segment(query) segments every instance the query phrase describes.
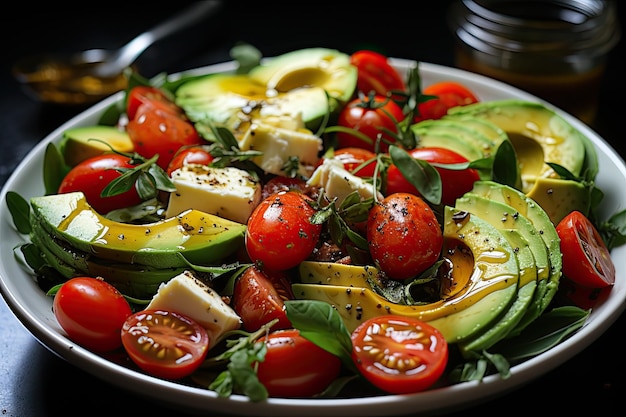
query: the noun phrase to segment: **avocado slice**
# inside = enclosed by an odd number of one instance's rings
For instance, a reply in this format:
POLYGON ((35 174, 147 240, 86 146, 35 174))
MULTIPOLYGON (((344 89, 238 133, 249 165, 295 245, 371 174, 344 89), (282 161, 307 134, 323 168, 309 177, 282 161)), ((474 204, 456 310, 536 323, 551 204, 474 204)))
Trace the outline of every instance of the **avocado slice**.
POLYGON ((446 114, 441 120, 449 120, 462 123, 466 126, 479 132, 484 136, 496 144, 499 144, 508 139, 508 136, 506 132, 498 126, 488 120, 474 117, 470 115, 456 114, 446 114))
POLYGON ((369 281, 376 278, 379 272, 376 267, 369 265, 340 264, 334 262, 312 261, 304 261, 298 266, 299 272, 300 282, 310 284, 315 284, 334 285, 348 287, 358 287, 369 286, 369 281))
POLYGON ((315 128, 326 115, 332 111, 328 98, 323 88, 315 87, 301 88, 275 94, 268 92, 267 86, 243 74, 232 74, 218 73, 192 79, 182 84, 175 92, 175 101, 185 112, 191 121, 195 122, 197 129, 206 137, 211 137, 209 123, 221 125, 232 130, 236 137, 241 137, 248 129, 253 120, 284 116, 301 121, 306 127, 315 128))
POLYGON ((494 141, 487 137, 480 131, 473 128, 470 124, 449 119, 438 119, 434 120, 427 120, 421 121, 411 126, 411 128, 418 137, 431 133, 440 133, 454 136, 463 141, 468 142, 477 148, 481 150, 483 157, 488 157, 495 153, 497 147, 501 142, 494 141))
POLYGON ((302 88, 319 87, 326 91, 329 96, 340 104, 344 104, 352 98, 356 88, 358 73, 357 68, 351 64, 349 54, 333 49, 317 47, 318 48, 307 48, 291 51, 264 61, 249 72, 250 78, 258 83, 266 86, 269 90, 282 93, 302 88))
POLYGON ((219 261, 239 249, 243 243, 246 226, 214 215, 191 209, 173 217, 149 224, 128 224, 109 220, 92 209, 87 202, 82 191, 72 193, 48 195, 31 198, 31 223, 34 227, 41 227, 50 234, 68 243, 76 249, 113 262, 145 265, 159 269, 184 267, 188 265, 185 259, 193 264, 206 265, 219 261))
POLYGON ((503 203, 488 199, 472 193, 467 193, 462 197, 456 200, 455 208, 468 211, 484 219, 502 232, 514 249, 514 253, 520 268, 520 278, 519 287, 516 298, 511 306, 503 316, 495 323, 478 336, 462 342, 459 345, 462 354, 466 356, 479 355, 481 351, 489 348, 505 337, 521 320, 532 302, 538 282, 538 269, 545 270, 546 265, 537 265, 534 253, 546 257, 541 261, 547 263, 547 253, 543 242, 537 235, 532 223, 525 218, 512 212, 511 207, 503 203), (533 247, 529 242, 533 242, 533 247))
POLYGON ((591 201, 590 190, 582 183, 578 181, 553 178, 537 178, 532 189, 526 195, 540 205, 546 212, 552 223, 556 225, 567 215, 572 211, 576 210, 588 216, 591 209, 591 201))
POLYGON ((418 142, 417 146, 421 148, 426 147, 440 147, 452 150, 464 157, 469 161, 473 161, 484 157, 483 149, 474 143, 465 141, 458 137, 458 135, 442 132, 425 131, 427 132, 423 132, 417 133, 418 137, 417 138, 418 142))
POLYGON ((105 152, 113 150, 118 152, 127 153, 133 152, 134 146, 128 134, 114 126, 98 125, 91 126, 82 126, 70 128, 64 131, 62 137, 59 148, 64 158, 65 163, 70 166, 74 166, 84 160, 101 154, 105 152))
POLYGON ((504 130, 513 144, 520 162, 522 173, 522 190, 526 193, 531 190, 536 178, 541 177, 550 177, 556 175, 552 168, 544 162, 556 163, 566 168, 576 176, 580 176, 588 163, 586 161, 587 140, 581 132, 554 111, 539 102, 531 102, 518 99, 507 99, 478 103, 455 107, 448 111, 453 115, 470 115, 474 117, 484 119, 498 126, 504 130))
MULTIPOLYGON (((343 265, 330 263, 324 268, 316 268, 321 277, 307 279, 319 282, 314 284, 301 282, 291 284, 296 298, 320 300, 335 305, 348 330, 352 331, 365 320, 383 314, 396 314, 414 317, 428 322, 440 330, 449 343, 456 343, 476 335, 496 321, 507 311, 517 294, 520 270, 511 245, 499 230, 478 216, 449 207, 444 207, 444 256, 451 267, 444 272, 450 285, 445 285, 439 302, 422 305, 403 305, 392 303, 376 293, 367 285, 333 285, 326 282, 338 282, 335 276, 340 275, 345 269, 343 265)), ((352 270, 352 276, 366 277, 368 272, 356 273, 352 270)), ((339 282, 346 284, 342 277, 339 282)), ((306 282, 306 277, 300 276, 306 282)))
MULTIPOLYGON (((480 181, 474 183, 473 189, 469 192, 510 205, 512 210, 520 216, 526 217, 532 224, 537 234, 543 241, 546 248, 550 266, 543 272, 548 274, 547 279, 543 280, 541 267, 539 271, 539 285, 536 294, 536 307, 529 308, 525 316, 510 334, 512 336, 519 334, 523 329, 545 311, 558 289, 560 278, 562 274, 562 254, 560 248, 560 239, 553 224, 545 210, 533 200, 523 193, 515 188, 492 181, 480 181)), ((538 245, 532 245, 536 250, 538 245)), ((537 253, 535 253, 537 263, 537 253)))

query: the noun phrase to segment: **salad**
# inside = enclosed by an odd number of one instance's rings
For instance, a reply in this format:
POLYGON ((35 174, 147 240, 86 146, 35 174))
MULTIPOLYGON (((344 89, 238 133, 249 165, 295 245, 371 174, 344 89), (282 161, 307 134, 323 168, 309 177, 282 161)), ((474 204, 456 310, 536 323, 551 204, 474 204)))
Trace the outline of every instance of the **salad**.
POLYGON ((616 275, 608 251, 623 242, 619 213, 604 221, 595 212, 603 193, 593 185, 598 168, 592 144, 579 132, 543 105, 515 100, 484 103, 464 86, 450 81, 421 87, 418 68, 400 75, 384 56, 366 50, 351 55, 315 47, 238 68, 240 72, 148 80, 132 73, 125 100, 105 113, 99 125, 67 130, 61 143, 49 145, 44 170, 46 194, 24 202, 16 192, 6 196, 18 230, 31 238, 19 251, 44 290, 54 297, 54 315, 71 340, 103 355, 123 351, 138 370, 158 377, 198 384, 226 397, 239 392, 258 402, 270 397, 318 397, 414 392, 497 373, 506 379, 510 365, 543 352, 582 326, 597 296, 610 290, 616 275), (529 138, 515 120, 538 124, 529 138))

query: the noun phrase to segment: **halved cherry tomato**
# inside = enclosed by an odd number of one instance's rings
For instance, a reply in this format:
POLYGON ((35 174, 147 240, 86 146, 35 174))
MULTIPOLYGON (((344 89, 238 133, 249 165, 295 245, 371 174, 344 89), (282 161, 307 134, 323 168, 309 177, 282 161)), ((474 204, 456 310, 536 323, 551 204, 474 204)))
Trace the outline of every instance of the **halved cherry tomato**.
MULTIPOLYGON (((456 199, 472 189, 474 182, 480 179, 478 171, 469 168, 460 170, 447 169, 443 167, 436 166, 435 169, 439 172, 442 184, 442 204, 452 206, 454 206, 456 199)), ((408 152, 413 158, 423 160, 430 163, 447 164, 454 164, 468 162, 466 158, 450 149, 444 148, 429 147, 427 148, 416 148, 408 152)), ((404 192, 419 195, 418 190, 404 176, 397 166, 391 164, 387 170, 386 185, 386 193, 387 195, 399 192, 404 192)))
POLYGON ((609 251, 596 228, 584 214, 578 211, 572 211, 559 222, 556 229, 559 236, 563 262, 562 270, 564 275, 580 286, 588 288, 601 288, 614 285, 616 270, 609 251))
POLYGON ((339 375, 341 368, 340 359, 302 336, 298 330, 292 329, 276 330, 258 340, 267 344, 267 351, 263 362, 258 363, 257 375, 259 380, 266 388, 271 397, 298 398, 311 397, 321 393, 339 375))
POLYGON ((133 362, 140 368, 151 375, 166 379, 180 379, 189 375, 196 370, 205 359, 209 346, 209 337, 205 328, 187 316, 175 312, 162 310, 143 310, 133 314, 125 321, 121 331, 121 337, 124 348, 133 362))
POLYGON ((442 231, 435 214, 428 204, 419 196, 407 193, 395 193, 388 196, 373 206, 369 213, 367 225, 367 236, 370 254, 377 265, 389 278, 401 280, 415 276, 424 271, 433 264, 439 258, 443 243, 442 231))
POLYGON ((165 110, 170 111, 176 114, 182 114, 182 110, 159 88, 151 86, 140 85, 132 88, 128 94, 126 108, 126 113, 129 120, 135 119, 137 110, 141 104, 150 103, 156 106, 159 106, 165 110))
POLYGON ((353 344, 352 359, 362 375, 375 386, 389 393, 396 394, 405 394, 419 392, 431 387, 441 376, 444 372, 448 361, 449 351, 448 345, 442 334, 434 327, 417 319, 393 315, 381 315, 365 321, 354 330, 351 337, 353 344))
POLYGON ((114 153, 105 153, 87 159, 81 162, 70 170, 63 179, 57 191, 59 194, 78 191, 83 192, 87 201, 93 209, 102 214, 106 214, 111 210, 128 207, 139 204, 142 200, 134 187, 118 195, 102 197, 101 194, 105 187, 114 180, 122 175, 116 168, 126 169, 130 169, 134 167, 130 158, 126 156, 114 153))
POLYGON ((358 131, 369 138, 369 143, 356 136, 347 132, 338 132, 337 135, 338 144, 337 148, 356 147, 364 148, 373 152, 375 151, 375 144, 379 135, 381 136, 379 151, 386 152, 388 148, 388 144, 396 142, 394 136, 398 131, 397 124, 403 120, 404 116, 401 108, 393 101, 383 96, 375 95, 355 99, 348 103, 341 111, 339 115, 337 125, 358 131))
POLYGON ((263 270, 278 271, 284 270, 294 267, 306 259, 314 249, 321 233, 322 224, 312 224, 311 217, 316 211, 309 203, 314 202, 311 198, 301 192, 291 190, 278 192, 261 201, 249 217, 245 237, 245 246, 250 259, 263 270))
POLYGON ((179 149, 184 146, 199 145, 206 143, 200 136, 191 122, 180 112, 171 111, 170 106, 165 106, 160 99, 149 100, 145 99, 138 107, 134 118, 129 120, 126 129, 137 153, 146 158, 159 154, 157 164, 165 170, 179 149))
POLYGON ((406 85, 402 77, 394 67, 389 62, 388 57, 372 50, 361 50, 351 54, 351 64, 357 67, 358 73, 357 88, 366 95, 373 91, 379 95, 384 96, 388 93, 395 91, 406 91, 406 85))
POLYGON ((426 87, 422 90, 422 94, 432 96, 437 96, 437 98, 429 100, 418 105, 419 114, 414 117, 414 122, 429 119, 439 119, 446 115, 449 109, 453 107, 471 104, 478 102, 476 95, 468 88, 460 83, 451 81, 442 81, 426 87))
POLYGON ((214 159, 214 158, 207 149, 202 146, 196 145, 182 148, 178 151, 170 162, 167 168, 166 173, 170 176, 173 171, 180 168, 185 165, 194 164, 209 165, 214 159))
POLYGON ((63 283, 55 295, 53 303, 53 312, 60 325, 71 340, 94 352, 108 352, 121 347, 122 343, 120 333, 124 322, 132 313, 130 305, 119 291, 113 286, 102 279, 90 277, 74 277, 63 283))
POLYGON ((289 278, 282 271, 265 273, 254 266, 250 266, 245 271, 236 281, 233 292, 233 308, 241 318, 244 329, 251 332, 255 331, 273 319, 278 319, 272 330, 291 328, 291 323, 287 317, 284 302, 285 300, 294 299, 289 278))

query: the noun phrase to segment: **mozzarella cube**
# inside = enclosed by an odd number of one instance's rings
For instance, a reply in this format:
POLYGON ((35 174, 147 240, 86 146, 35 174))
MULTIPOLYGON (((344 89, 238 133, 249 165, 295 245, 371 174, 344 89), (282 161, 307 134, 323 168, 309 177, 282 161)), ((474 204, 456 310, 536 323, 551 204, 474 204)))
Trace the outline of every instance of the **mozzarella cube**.
POLYGON ((246 224, 249 217, 253 210, 259 203, 261 199, 261 183, 254 179, 247 171, 234 167, 226 167, 222 168, 191 164, 182 167, 172 172, 171 177, 176 188, 175 192, 170 193, 168 206, 165 215, 171 217, 191 208, 241 223, 246 224))
POLYGON ((192 271, 186 271, 161 284, 146 309, 151 309, 171 311, 187 316, 197 322, 206 329, 209 335, 210 347, 214 346, 226 332, 237 329, 241 326, 241 318, 229 305, 224 302, 219 294, 203 282, 193 275, 192 271))
MULTIPOLYGON (((324 160, 322 164, 315 170, 307 182, 307 184, 312 186, 323 187, 325 193, 331 200, 336 198, 336 205, 340 206, 347 196, 356 191, 362 200, 371 199, 375 194, 374 185, 366 181, 362 178, 352 174, 345 169, 342 162, 335 159, 330 158, 324 160)), ((376 190, 376 195, 379 200, 383 198, 382 194, 376 190)))

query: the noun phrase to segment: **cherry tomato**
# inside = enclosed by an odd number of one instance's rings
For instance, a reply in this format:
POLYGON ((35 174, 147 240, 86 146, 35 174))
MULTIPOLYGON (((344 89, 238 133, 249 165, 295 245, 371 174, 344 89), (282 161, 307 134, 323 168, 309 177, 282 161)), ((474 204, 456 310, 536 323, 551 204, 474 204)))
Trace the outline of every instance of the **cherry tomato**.
POLYGON ((357 176, 366 178, 371 177, 374 175, 376 164, 376 155, 374 152, 364 148, 356 147, 346 147, 335 150, 334 153, 333 158, 340 160, 342 162, 345 169, 357 176), (367 161, 368 163, 364 165, 367 161))
POLYGON ((327 351, 319 347, 312 342, 300 335, 299 331, 294 329, 276 330, 258 340, 267 344, 267 351, 264 361, 259 363, 257 373, 259 380, 266 388, 271 397, 283 397, 287 398, 304 397, 312 397, 322 392, 338 376, 341 369, 340 359, 327 351))
POLYGON ((297 177, 286 177, 281 175, 273 177, 264 184, 262 190, 262 198, 264 199, 275 193, 282 191, 294 190, 306 193, 309 187, 304 179, 297 177))
POLYGON ((274 319, 279 320, 272 328, 274 330, 293 327, 286 314, 284 300, 294 299, 289 278, 282 271, 266 273, 251 265, 236 281, 233 293, 233 308, 241 318, 244 329, 251 332, 258 330, 261 326, 274 319))
POLYGON ((191 374, 199 367, 206 357, 209 346, 209 337, 205 328, 187 316, 175 312, 162 310, 143 310, 133 314, 125 321, 121 331, 122 343, 131 360, 141 369, 151 375, 166 379, 180 379, 191 374))
POLYGON ((437 96, 437 98, 429 100, 418 105, 419 115, 415 115, 414 122, 427 119, 439 119, 446 115, 449 109, 453 107, 471 104, 478 102, 478 99, 471 90, 458 82, 448 81, 443 81, 430 85, 422 90, 422 94, 432 96, 437 96))
POLYGON ((102 214, 106 214, 111 210, 133 206, 138 204, 142 201, 138 193, 134 187, 123 193, 116 195, 103 197, 101 194, 105 187, 114 180, 122 175, 116 168, 122 168, 129 169, 134 167, 130 158, 119 154, 111 153, 105 153, 87 159, 81 162, 70 170, 63 179, 58 189, 58 194, 79 191, 83 192, 87 201, 93 209, 102 214))
POLYGON ((377 265, 389 278, 401 280, 415 276, 427 269, 439 258, 443 242, 442 231, 435 214, 428 204, 421 197, 407 193, 396 193, 387 196, 380 202, 376 203, 369 212, 367 227, 367 236, 370 254, 377 265))
POLYGON ((386 152, 388 148, 388 143, 395 143, 395 138, 387 130, 395 134, 398 132, 397 123, 403 120, 404 116, 401 108, 393 101, 383 96, 377 95, 360 98, 357 98, 349 102, 340 112, 337 123, 339 126, 359 131, 370 139, 371 143, 366 142, 360 138, 347 132, 338 132, 337 135, 338 144, 337 148, 356 147, 364 148, 373 152, 375 151, 375 143, 380 134, 382 138, 379 149, 382 152, 386 152))
POLYGON ((135 119, 137 110, 141 104, 148 103, 158 106, 165 110, 170 111, 175 114, 182 114, 181 109, 160 89, 156 87, 142 85, 133 87, 128 94, 126 108, 126 113, 129 120, 135 119))
POLYGON ((137 153, 146 158, 150 158, 158 154, 157 164, 165 170, 179 149, 184 146, 199 145, 206 143, 199 135, 194 126, 183 114, 179 114, 164 108, 160 101, 153 100, 144 102, 138 106, 134 119, 129 120, 126 129, 137 153))
MULTIPOLYGON (((456 199, 472 189, 474 182, 480 179, 478 171, 474 169, 452 170, 437 166, 435 169, 439 172, 442 183, 442 204, 454 207, 456 199)), ((459 154, 447 148, 440 148, 430 147, 428 148, 415 148, 409 152, 413 158, 423 160, 430 163, 449 164, 454 164, 468 162, 466 158, 459 154)), ((409 193, 419 195, 418 190, 407 180, 396 166, 392 164, 388 167, 386 182, 386 194, 391 194, 399 192, 409 193)))
POLYGON ((316 211, 309 203, 314 201, 309 197, 298 191, 280 191, 263 200, 255 209, 248 220, 245 238, 245 246, 250 259, 259 265, 262 270, 280 271, 294 267, 306 259, 311 254, 317 243, 321 232, 322 224, 312 224, 311 217, 316 211))
POLYGON ((120 332, 125 321, 132 313, 130 305, 119 291, 113 286, 102 279, 90 277, 74 277, 63 283, 54 297, 53 306, 53 312, 58 322, 71 340, 94 352, 106 352, 114 350, 122 346, 120 332))
POLYGON ((195 145, 188 147, 182 148, 178 151, 170 162, 167 168, 166 172, 170 177, 172 172, 186 165, 195 164, 208 165, 213 161, 214 157, 202 146, 195 145))
POLYGON ((402 77, 394 67, 389 62, 386 56, 377 52, 369 50, 361 50, 351 54, 351 64, 357 67, 358 73, 357 88, 366 95, 373 91, 379 95, 384 96, 388 93, 394 91, 406 91, 406 85, 402 77))
POLYGON ((564 275, 580 286, 588 288, 601 288, 614 285, 616 270, 609 251, 595 227, 585 215, 578 211, 572 211, 558 223, 556 229, 559 236, 563 262, 562 270, 564 275))
POLYGON ((389 393, 396 394, 405 394, 423 391, 433 385, 443 374, 447 365, 449 353, 448 345, 441 332, 434 327, 417 319, 393 315, 381 315, 365 321, 354 330, 351 337, 353 344, 352 357, 354 362, 362 375, 375 386, 389 393))

